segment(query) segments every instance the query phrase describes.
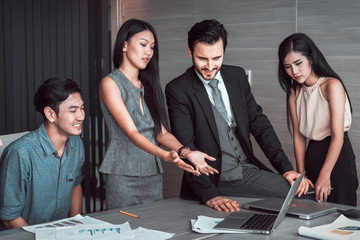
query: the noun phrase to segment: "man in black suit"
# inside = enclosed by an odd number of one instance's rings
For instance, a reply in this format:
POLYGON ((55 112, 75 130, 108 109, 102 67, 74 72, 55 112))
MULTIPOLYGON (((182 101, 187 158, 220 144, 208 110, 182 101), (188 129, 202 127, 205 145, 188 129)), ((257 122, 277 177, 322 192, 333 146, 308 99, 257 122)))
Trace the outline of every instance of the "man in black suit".
MULTIPOLYGON (((208 206, 220 211, 235 211, 239 210, 238 202, 221 196, 272 197, 285 197, 291 184, 300 174, 294 171, 292 166, 284 152, 277 136, 267 117, 262 113, 262 109, 256 102, 251 92, 244 69, 240 67, 222 65, 227 41, 227 33, 223 25, 215 20, 205 20, 194 25, 188 33, 188 48, 193 64, 185 73, 168 83, 166 87, 166 96, 172 130, 175 136, 187 147, 205 152, 211 156, 216 157, 216 161, 207 163, 218 170, 220 174, 195 176, 185 172, 183 179, 180 197, 188 199, 199 199, 208 206), (273 173, 254 156, 249 134, 254 136, 272 165, 280 174, 273 173)), ((308 182, 304 180, 298 190, 298 196, 307 192, 308 182)))

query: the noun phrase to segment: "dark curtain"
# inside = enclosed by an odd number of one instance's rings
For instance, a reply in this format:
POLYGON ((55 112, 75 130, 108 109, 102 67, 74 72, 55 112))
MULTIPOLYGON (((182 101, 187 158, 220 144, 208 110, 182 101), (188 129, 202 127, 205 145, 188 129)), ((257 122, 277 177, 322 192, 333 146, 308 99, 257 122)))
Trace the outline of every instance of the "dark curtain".
POLYGON ((86 213, 103 209, 103 186, 102 179, 97 170, 103 155, 105 138, 104 128, 98 100, 98 88, 99 82, 111 69, 111 46, 109 21, 110 17, 110 0, 0 0, 0 135, 35 130, 43 121, 41 115, 35 111, 32 101, 35 92, 39 85, 48 78, 57 76, 71 78, 79 84, 85 104, 86 118, 84 122, 82 136, 84 143, 86 155, 86 162, 84 168, 84 178, 83 187, 86 213), (100 206, 96 207, 95 198, 100 199, 100 206))

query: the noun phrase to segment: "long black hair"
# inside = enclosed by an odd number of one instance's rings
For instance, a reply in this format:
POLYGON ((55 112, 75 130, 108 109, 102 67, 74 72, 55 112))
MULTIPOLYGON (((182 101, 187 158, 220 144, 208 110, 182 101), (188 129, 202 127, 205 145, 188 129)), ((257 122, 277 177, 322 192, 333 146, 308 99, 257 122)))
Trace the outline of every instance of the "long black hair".
POLYGON ((283 40, 279 47, 278 52, 278 77, 280 85, 286 93, 287 122, 288 128, 290 132, 290 119, 289 102, 289 98, 291 94, 296 92, 296 89, 299 84, 289 76, 286 72, 284 65, 284 60, 288 53, 292 51, 297 52, 305 56, 308 60, 312 62, 312 68, 315 74, 320 77, 332 77, 339 80, 344 88, 350 104, 351 112, 352 110, 350 99, 347 91, 345 87, 343 82, 339 76, 330 66, 321 52, 315 44, 306 34, 302 33, 294 33, 283 40))
POLYGON ((167 130, 169 130, 166 116, 164 96, 161 87, 159 77, 159 52, 158 41, 156 33, 154 28, 148 23, 144 21, 136 19, 130 19, 124 23, 118 31, 117 36, 115 43, 113 55, 113 63, 115 68, 119 68, 123 60, 123 49, 125 41, 129 41, 132 36, 140 32, 147 30, 151 31, 154 37, 155 41, 155 45, 153 51, 153 55, 146 68, 139 71, 139 78, 144 86, 144 98, 147 105, 149 109, 155 125, 154 131, 154 135, 161 133, 161 124, 163 124, 167 130))

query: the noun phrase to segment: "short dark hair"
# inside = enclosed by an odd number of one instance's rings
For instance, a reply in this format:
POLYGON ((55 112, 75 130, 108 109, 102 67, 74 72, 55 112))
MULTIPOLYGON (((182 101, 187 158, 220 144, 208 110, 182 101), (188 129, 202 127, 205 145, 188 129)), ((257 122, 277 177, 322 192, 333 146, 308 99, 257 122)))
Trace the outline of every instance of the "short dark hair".
POLYGON ((37 111, 43 116, 44 120, 46 120, 46 117, 44 113, 44 108, 48 106, 55 111, 57 115, 59 112, 59 107, 60 103, 67 99, 71 93, 80 93, 80 89, 77 83, 71 79, 63 78, 51 78, 43 82, 37 90, 34 97, 33 102, 37 111))
POLYGON ((200 42, 205 42, 209 44, 213 44, 219 40, 221 38, 223 42, 224 51, 224 53, 227 45, 227 32, 224 26, 218 21, 214 19, 210 19, 212 20, 204 20, 195 24, 189 31, 188 34, 188 46, 191 52, 193 52, 195 45, 200 42))

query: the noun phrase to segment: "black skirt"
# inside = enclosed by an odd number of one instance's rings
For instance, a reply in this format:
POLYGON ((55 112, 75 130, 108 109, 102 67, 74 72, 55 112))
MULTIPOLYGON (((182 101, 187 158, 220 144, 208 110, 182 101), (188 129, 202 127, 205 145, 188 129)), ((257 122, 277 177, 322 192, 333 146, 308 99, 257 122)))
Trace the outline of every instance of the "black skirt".
MULTIPOLYGON (((332 171, 330 181, 331 179, 331 186, 333 189, 327 200, 330 202, 356 206, 357 201, 356 192, 358 185, 357 172, 356 170, 355 157, 350 140, 346 131, 344 134, 344 142, 338 159, 332 171)), ((331 138, 330 136, 320 141, 310 140, 305 155, 305 168, 307 177, 315 184, 326 157, 330 144, 331 138)))

